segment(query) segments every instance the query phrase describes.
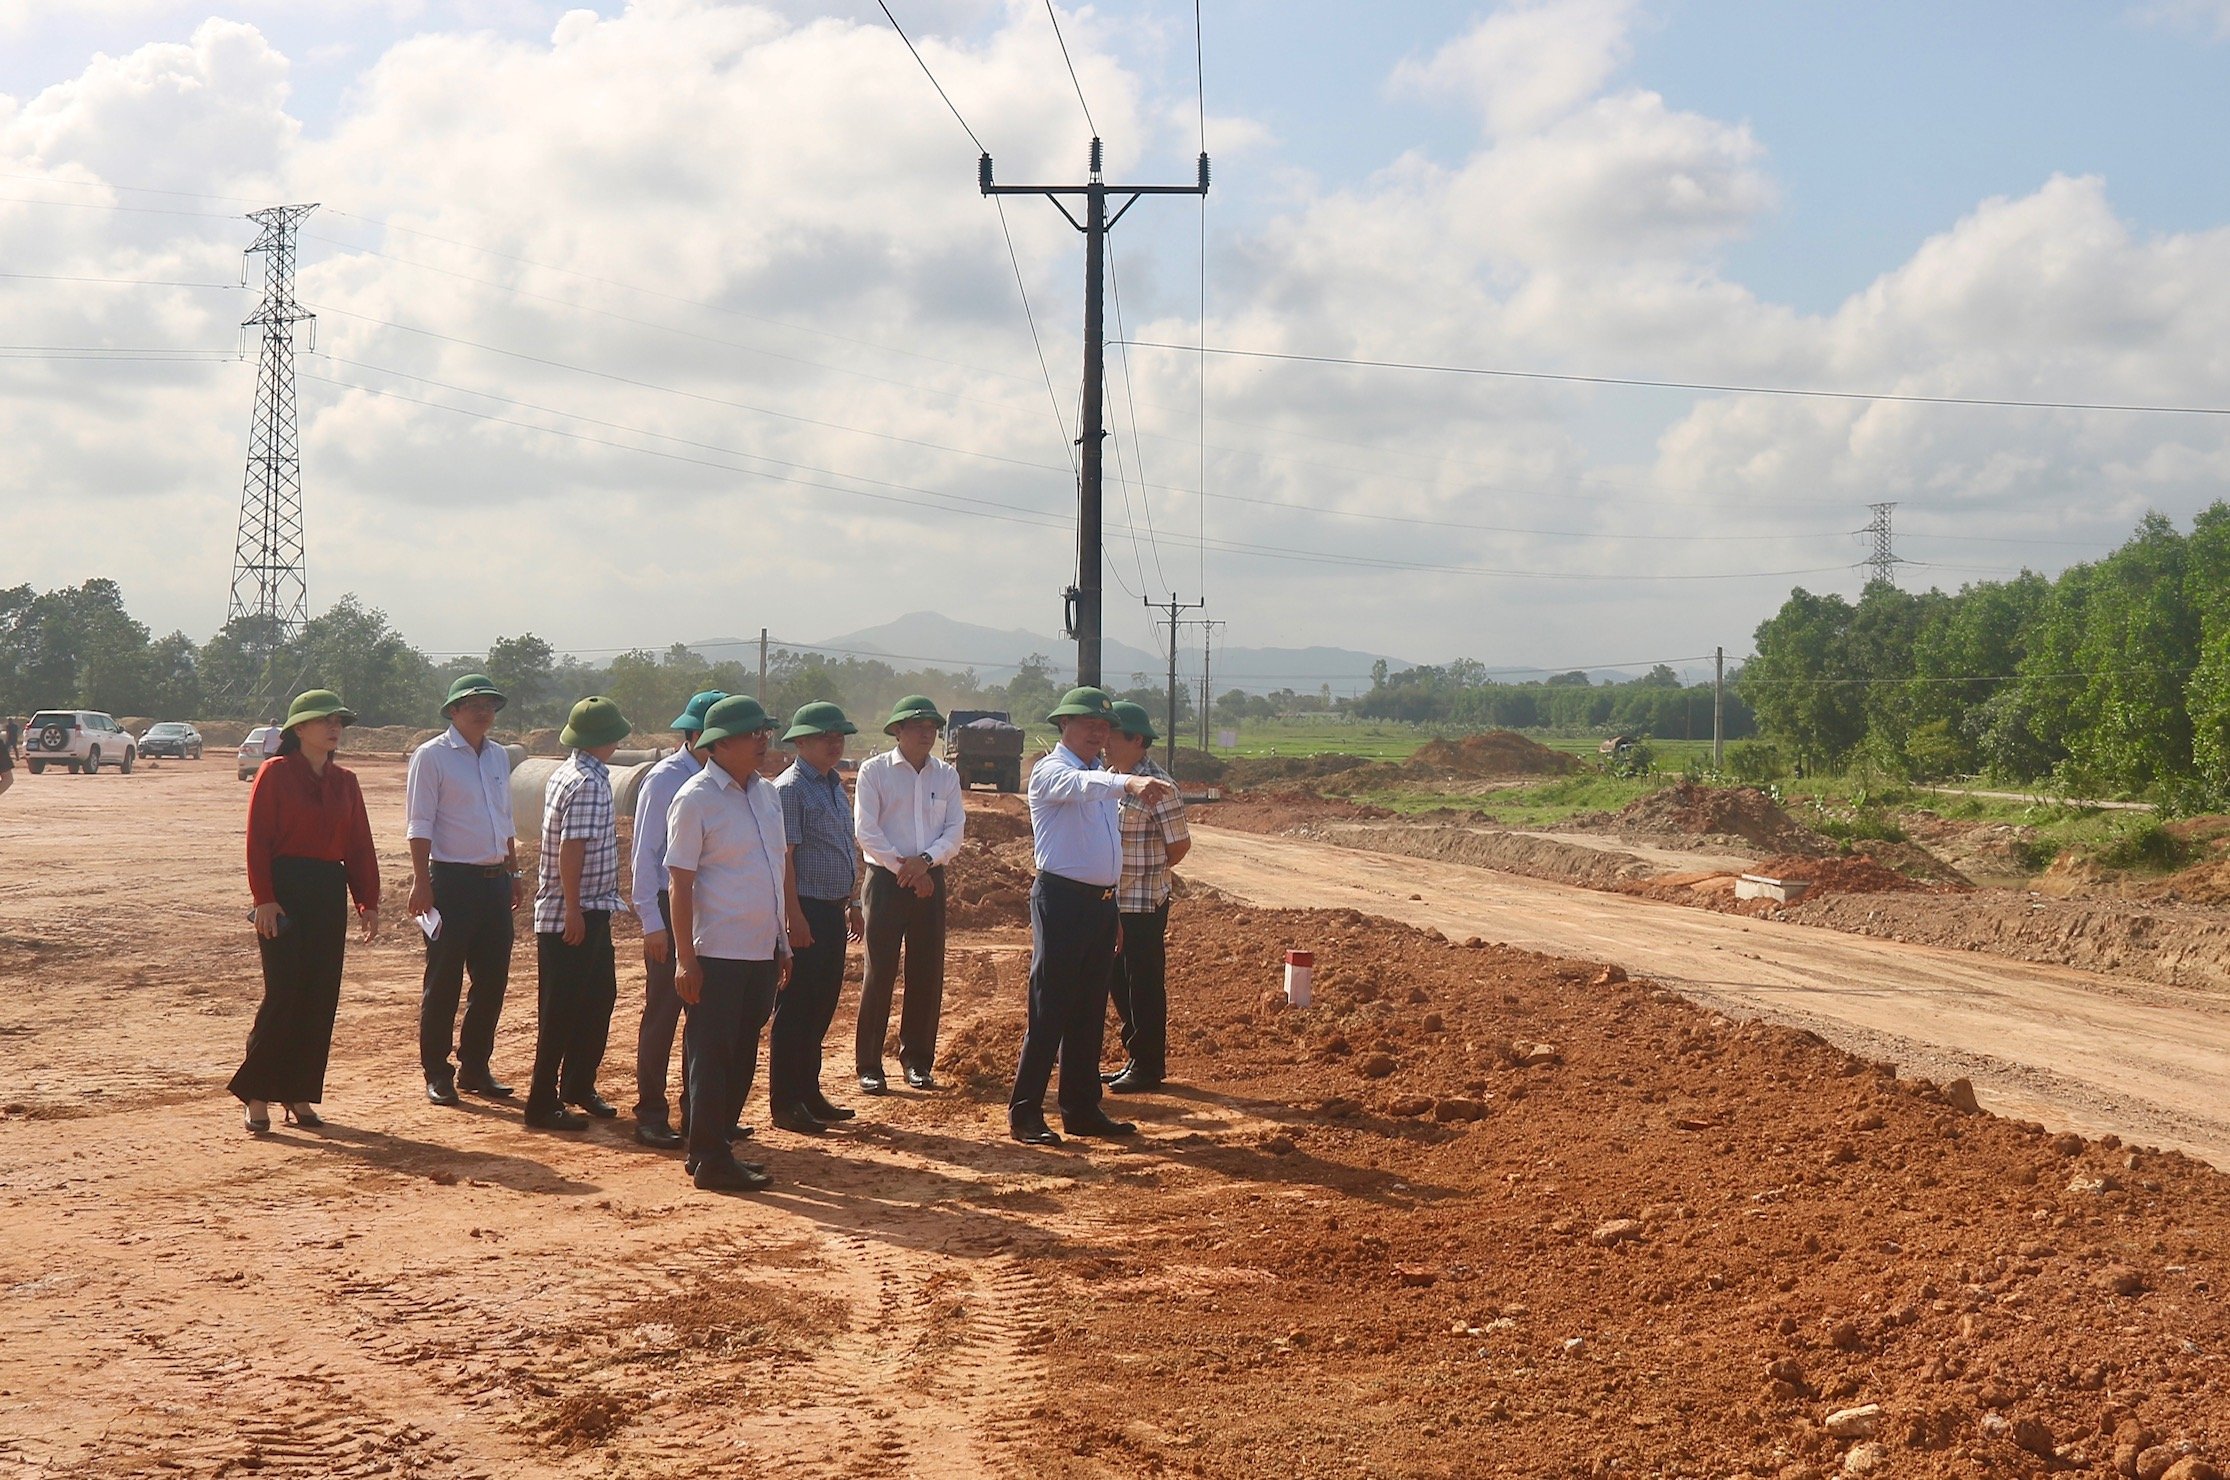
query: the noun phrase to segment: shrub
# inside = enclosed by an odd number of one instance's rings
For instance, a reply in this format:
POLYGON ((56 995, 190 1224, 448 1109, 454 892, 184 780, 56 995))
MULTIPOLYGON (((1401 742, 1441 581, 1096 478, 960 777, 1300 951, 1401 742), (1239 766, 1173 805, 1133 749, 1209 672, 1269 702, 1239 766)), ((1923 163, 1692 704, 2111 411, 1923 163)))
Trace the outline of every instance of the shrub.
POLYGON ((2168 871, 2181 867, 2190 858, 2191 846, 2177 837, 2156 817, 2147 816, 2122 829, 2103 846, 2096 856, 2102 866, 2121 869, 2168 871))

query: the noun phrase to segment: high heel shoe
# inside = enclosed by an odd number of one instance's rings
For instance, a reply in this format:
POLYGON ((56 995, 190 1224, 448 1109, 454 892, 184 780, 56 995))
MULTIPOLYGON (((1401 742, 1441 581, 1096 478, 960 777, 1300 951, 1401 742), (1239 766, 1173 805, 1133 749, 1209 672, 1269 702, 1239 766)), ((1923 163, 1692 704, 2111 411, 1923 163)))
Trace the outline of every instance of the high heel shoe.
POLYGON ((245 1103, 243 1121, 245 1129, 252 1134, 261 1135, 269 1133, 271 1126, 267 1103, 260 1101, 250 1101, 245 1103), (257 1110, 259 1106, 264 1108, 264 1114, 258 1117, 257 1110))
POLYGON ((324 1122, 312 1106, 306 1103, 289 1103, 284 1106, 285 1123, 309 1129, 315 1129, 323 1126, 324 1122))

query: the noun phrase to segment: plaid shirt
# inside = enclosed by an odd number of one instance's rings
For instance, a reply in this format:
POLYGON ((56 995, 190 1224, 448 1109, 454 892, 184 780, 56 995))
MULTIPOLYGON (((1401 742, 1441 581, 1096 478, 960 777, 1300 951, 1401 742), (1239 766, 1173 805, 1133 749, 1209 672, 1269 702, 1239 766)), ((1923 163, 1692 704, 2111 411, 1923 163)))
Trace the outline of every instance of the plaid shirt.
MULTIPOLYGON (((1162 802, 1149 808, 1127 793, 1121 797, 1119 817, 1122 854, 1121 874, 1117 889, 1118 909, 1123 912, 1144 913, 1158 909, 1168 900, 1172 886, 1166 846, 1189 839, 1189 830, 1183 818, 1183 802, 1174 792, 1162 802)), ((1175 784, 1169 774, 1150 759, 1142 759, 1134 772, 1175 784)))
POLYGON ((850 901, 858 876, 858 850, 855 839, 853 811, 837 771, 817 771, 800 757, 771 783, 781 804, 787 844, 792 847, 797 891, 801 898, 850 901))
POLYGON ((576 749, 549 777, 545 790, 538 883, 534 904, 534 928, 539 934, 563 931, 565 904, 559 862, 562 843, 578 840, 588 844, 580 879, 580 907, 584 910, 624 910, 618 887, 618 859, 614 806, 607 765, 590 754, 576 749))

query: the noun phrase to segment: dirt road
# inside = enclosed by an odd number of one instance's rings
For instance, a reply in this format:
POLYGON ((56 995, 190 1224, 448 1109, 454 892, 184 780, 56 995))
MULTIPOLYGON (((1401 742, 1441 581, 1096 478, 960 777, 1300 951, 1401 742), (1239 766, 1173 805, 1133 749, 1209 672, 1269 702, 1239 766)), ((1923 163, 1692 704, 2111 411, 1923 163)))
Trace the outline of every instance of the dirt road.
POLYGON ((1542 952, 1612 961, 1737 1017, 1759 1016, 1817 1031, 1835 1043, 1940 1080, 1966 1076, 1992 1110, 2090 1134, 2105 1132, 2176 1147, 2230 1167, 2230 1004, 2218 997, 2100 975, 1664 905, 1452 864, 1366 853, 1313 840, 1262 836, 1218 829, 1187 863, 1187 876, 1254 903, 1362 910, 1437 929, 1456 940, 1475 935, 1542 952))

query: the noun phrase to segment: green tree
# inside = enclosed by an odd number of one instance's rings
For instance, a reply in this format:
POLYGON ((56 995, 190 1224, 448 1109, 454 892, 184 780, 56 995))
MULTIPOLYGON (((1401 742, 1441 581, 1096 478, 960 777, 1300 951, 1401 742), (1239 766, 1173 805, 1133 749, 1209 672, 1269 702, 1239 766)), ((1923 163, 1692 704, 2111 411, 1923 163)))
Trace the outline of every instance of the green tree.
POLYGON ((298 687, 323 687, 336 691, 366 725, 428 724, 440 701, 430 661, 393 628, 384 612, 366 607, 351 592, 306 625, 296 646, 303 679, 298 687))
POLYGON ((1865 734, 1863 674, 1853 672, 1847 638, 1855 612, 1840 595, 1817 596, 1797 587, 1773 618, 1761 623, 1755 634, 1756 654, 1742 669, 1738 689, 1755 713, 1762 733, 1811 763, 1837 765, 1861 743, 1865 734))
POLYGON ((566 696, 557 683, 554 648, 549 643, 530 632, 515 638, 500 638, 490 644, 484 660, 484 671, 508 698, 504 719, 509 727, 516 729, 562 721, 574 700, 585 695, 566 696))

